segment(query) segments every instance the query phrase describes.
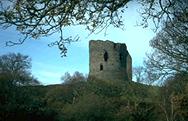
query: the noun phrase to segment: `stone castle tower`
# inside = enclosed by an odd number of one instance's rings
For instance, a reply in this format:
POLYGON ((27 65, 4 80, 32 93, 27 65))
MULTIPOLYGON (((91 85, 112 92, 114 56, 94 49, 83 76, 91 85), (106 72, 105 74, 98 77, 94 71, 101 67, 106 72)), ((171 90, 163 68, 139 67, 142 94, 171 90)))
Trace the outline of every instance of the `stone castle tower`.
POLYGON ((90 53, 89 62, 89 75, 90 77, 94 77, 98 79, 105 80, 128 80, 132 80, 132 60, 130 55, 125 44, 110 42, 112 41, 106 41, 96 40, 98 41, 91 40, 89 43, 89 55, 90 53))

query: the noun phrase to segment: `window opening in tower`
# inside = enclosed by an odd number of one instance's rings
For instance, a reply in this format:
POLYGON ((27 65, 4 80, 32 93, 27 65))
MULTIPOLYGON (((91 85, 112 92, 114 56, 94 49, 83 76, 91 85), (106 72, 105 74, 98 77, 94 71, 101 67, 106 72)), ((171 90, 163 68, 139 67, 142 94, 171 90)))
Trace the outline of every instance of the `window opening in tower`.
POLYGON ((104 61, 107 62, 108 58, 108 54, 106 50, 104 54, 104 61))
POLYGON ((104 70, 103 69, 103 65, 101 63, 100 65, 100 71, 104 70))

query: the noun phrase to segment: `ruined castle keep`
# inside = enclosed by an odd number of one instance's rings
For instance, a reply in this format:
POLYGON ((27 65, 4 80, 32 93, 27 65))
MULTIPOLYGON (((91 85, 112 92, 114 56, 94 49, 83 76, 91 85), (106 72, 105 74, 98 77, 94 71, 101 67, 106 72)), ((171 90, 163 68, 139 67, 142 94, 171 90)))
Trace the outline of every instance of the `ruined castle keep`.
POLYGON ((115 81, 116 80, 128 80, 126 81, 132 80, 132 60, 130 55, 125 44, 119 43, 115 43, 107 40, 107 41, 96 40, 91 40, 89 43, 89 55, 90 53, 89 60, 89 75, 90 77, 94 77, 98 79, 105 80, 115 81))

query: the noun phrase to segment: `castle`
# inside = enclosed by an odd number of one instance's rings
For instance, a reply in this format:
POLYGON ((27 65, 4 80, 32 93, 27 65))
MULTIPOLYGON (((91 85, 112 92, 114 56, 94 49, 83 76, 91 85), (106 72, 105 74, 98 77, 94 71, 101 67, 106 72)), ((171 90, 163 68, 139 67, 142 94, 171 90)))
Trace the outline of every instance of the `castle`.
POLYGON ((89 43, 89 56, 90 54, 89 61, 89 77, 94 77, 98 79, 105 80, 111 80, 109 81, 118 80, 122 80, 131 81, 132 79, 132 60, 130 55, 125 44, 117 43, 112 42, 107 40, 108 41, 103 41, 99 40, 95 41, 96 40, 91 40, 89 43))

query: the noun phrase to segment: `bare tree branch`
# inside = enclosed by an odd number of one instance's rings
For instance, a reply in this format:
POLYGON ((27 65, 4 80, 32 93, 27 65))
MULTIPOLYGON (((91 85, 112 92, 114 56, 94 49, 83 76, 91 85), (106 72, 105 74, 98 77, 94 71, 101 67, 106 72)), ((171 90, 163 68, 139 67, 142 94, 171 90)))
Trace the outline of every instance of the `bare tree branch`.
POLYGON ((5 1, 0 1, 0 26, 6 29, 13 26, 22 34, 26 37, 18 42, 13 42, 9 41, 6 46, 13 45, 22 44, 26 39, 31 38, 37 39, 44 36, 48 36, 56 32, 60 32, 60 40, 58 40, 58 44, 56 44, 62 51, 63 56, 66 55, 64 50, 65 46, 64 43, 68 43, 77 40, 70 39, 66 39, 63 37, 62 30, 64 27, 72 25, 85 25, 87 30, 88 30, 92 33, 100 28, 104 29, 110 25, 114 25, 116 27, 121 28, 123 24, 121 19, 122 13, 121 9, 126 5, 129 0, 117 0, 119 1, 109 0, 105 1, 101 0, 54 0, 56 1, 48 0, 34 0, 30 1, 26 0, 9 0, 5 1))

